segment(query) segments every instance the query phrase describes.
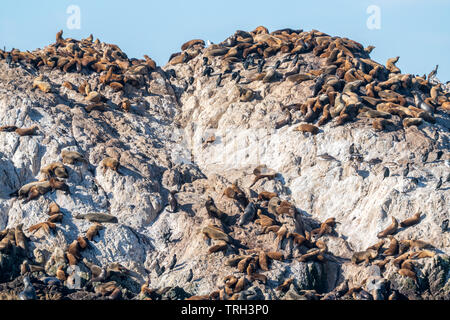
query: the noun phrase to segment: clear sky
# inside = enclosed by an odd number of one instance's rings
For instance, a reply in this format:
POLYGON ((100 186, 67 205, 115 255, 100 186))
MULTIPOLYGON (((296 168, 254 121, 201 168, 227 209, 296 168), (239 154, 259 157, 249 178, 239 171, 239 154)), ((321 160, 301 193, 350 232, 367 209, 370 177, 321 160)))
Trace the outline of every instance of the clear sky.
POLYGON ((211 0, 186 0, 156 1, 130 0, 125 1, 87 0, 43 0, 35 1, 16 0, 0 2, 0 46, 5 46, 9 50, 14 47, 23 50, 30 50, 43 47, 55 41, 55 34, 59 29, 64 29, 64 37, 85 38, 91 33, 102 41, 119 45, 129 57, 142 58, 143 54, 147 54, 157 61, 159 65, 164 65, 172 53, 179 51, 182 44, 188 40, 199 38, 218 43, 239 29, 250 31, 260 25, 265 25, 271 31, 283 28, 303 29, 307 31, 316 29, 329 34, 353 39, 366 46, 371 45, 377 46, 371 55, 373 59, 383 63, 390 57, 400 56, 399 66, 403 73, 427 74, 439 63, 438 77, 442 82, 450 81, 450 0, 310 0, 306 1, 294 0, 238 0, 215 1, 211 0), (80 8, 80 29, 69 29, 67 23, 70 16, 66 11, 71 4, 80 8), (367 24, 373 13, 368 14, 367 10, 373 4, 380 9, 380 29, 368 29, 367 24))

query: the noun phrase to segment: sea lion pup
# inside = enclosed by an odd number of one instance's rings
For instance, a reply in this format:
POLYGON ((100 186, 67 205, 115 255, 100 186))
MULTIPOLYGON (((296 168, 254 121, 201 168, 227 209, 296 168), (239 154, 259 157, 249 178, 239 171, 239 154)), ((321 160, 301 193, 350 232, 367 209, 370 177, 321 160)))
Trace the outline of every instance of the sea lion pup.
POLYGON ((355 252, 352 257, 352 259, 351 259, 353 264, 358 264, 361 262, 365 262, 365 263, 367 266, 370 262, 370 260, 374 260, 378 255, 378 251, 373 249, 368 249, 368 250, 360 252, 355 252))
POLYGON ((308 132, 312 134, 313 135, 315 135, 319 133, 319 128, 313 125, 309 124, 302 124, 298 126, 294 129, 294 131, 298 131, 303 133, 307 133, 308 132))
POLYGON ((70 189, 68 185, 64 182, 54 178, 52 178, 49 180, 49 184, 52 190, 59 190, 64 191, 66 195, 69 194, 70 194, 70 189))
POLYGON ((417 212, 414 216, 405 220, 400 223, 400 226, 404 228, 416 225, 417 224, 420 222, 421 212, 417 212))
POLYGON ((212 218, 216 218, 222 221, 222 222, 226 222, 229 216, 225 213, 218 209, 215 204, 213 198, 209 197, 208 196, 208 200, 205 203, 205 207, 209 216, 212 218))
POLYGON ((388 228, 383 231, 379 233, 378 233, 377 237, 380 238, 384 238, 388 236, 388 235, 392 235, 397 232, 398 228, 398 222, 393 216, 392 218, 392 223, 388 228))
POLYGON ((85 159, 84 159, 83 155, 78 152, 74 151, 62 150, 61 155, 64 164, 73 164, 78 161, 87 163, 89 162, 85 159))
POLYGON ((69 177, 68 173, 63 163, 59 162, 54 162, 42 168, 40 171, 43 174, 46 179, 49 179, 55 176, 59 178, 66 179, 69 177))
POLYGON ((90 241, 91 241, 95 238, 94 237, 98 235, 99 231, 104 229, 104 225, 103 227, 100 223, 96 223, 90 227, 89 228, 86 233, 86 238, 90 241))
POLYGON ((91 222, 104 223, 118 223, 118 219, 115 216, 103 213, 89 213, 87 214, 78 214, 74 217, 77 219, 83 219, 91 222))
POLYGON ((256 215, 256 207, 253 202, 250 202, 245 209, 243 214, 240 219, 238 225, 241 226, 241 227, 250 222, 253 221, 256 215))
POLYGON ((118 169, 120 165, 119 161, 113 158, 109 157, 107 157, 100 162, 100 167, 103 168, 103 174, 105 174, 107 169, 110 169, 118 173, 118 169))
POLYGON ((40 128, 36 125, 31 126, 33 127, 27 128, 19 128, 14 131, 21 136, 31 136, 35 135, 36 131, 40 128))

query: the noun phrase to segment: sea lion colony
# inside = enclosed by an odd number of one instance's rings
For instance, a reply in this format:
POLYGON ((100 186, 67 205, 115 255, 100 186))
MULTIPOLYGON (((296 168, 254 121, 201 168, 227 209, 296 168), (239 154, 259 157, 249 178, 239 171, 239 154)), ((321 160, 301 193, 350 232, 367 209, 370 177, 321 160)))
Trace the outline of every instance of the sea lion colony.
MULTIPOLYGON (((433 79, 433 74, 421 76, 401 73, 400 69, 396 67, 399 57, 389 59, 384 66, 370 59, 371 50, 350 39, 330 36, 316 30, 305 32, 301 30, 284 29, 270 33, 262 26, 251 32, 238 31, 220 44, 214 44, 205 49, 203 40, 192 40, 182 46, 183 51, 172 56, 167 67, 188 64, 191 60, 190 66, 194 71, 200 68, 204 77, 217 77, 217 88, 225 79, 236 82, 241 94, 241 102, 249 102, 256 96, 248 84, 258 81, 267 84, 287 81, 296 84, 304 83, 312 89, 312 95, 304 101, 300 101, 284 107, 287 112, 287 119, 275 125, 277 128, 292 124, 292 112, 301 111, 305 123, 298 126, 295 130, 317 134, 320 127, 331 121, 336 125, 361 119, 370 119, 374 130, 379 131, 417 126, 424 122, 435 123, 434 112, 448 112, 450 107, 449 92, 433 79), (303 56, 311 52, 319 61, 315 68, 304 62, 303 56)), ((180 83, 185 83, 184 91, 188 91, 193 82, 186 79, 175 79, 180 83)))
MULTIPOLYGON (((266 28, 260 27, 251 32, 239 31, 222 43, 205 48, 203 40, 192 40, 182 45, 182 52, 172 56, 168 65, 175 66, 197 59, 205 77, 217 76, 216 88, 229 78, 239 87, 240 102, 248 102, 255 98, 255 91, 245 86, 245 82, 261 81, 268 84, 283 81, 309 84, 313 95, 306 100, 286 107, 289 115, 291 111, 300 110, 304 116, 304 123, 296 127, 297 131, 317 134, 322 126, 331 121, 338 125, 364 118, 373 119, 374 130, 383 130, 387 127, 397 128, 398 122, 405 128, 425 122, 434 123, 434 112, 447 112, 450 108, 449 93, 445 91, 429 77, 403 75, 395 65, 399 58, 389 59, 385 66, 371 60, 369 54, 371 50, 352 40, 330 36, 315 30, 309 32, 287 29, 270 33, 266 28), (303 63, 302 55, 312 53, 322 61, 317 70, 303 63), (272 66, 266 62, 275 57, 279 60, 272 66), (210 65, 221 65, 220 74, 210 65)), ((315 226, 304 221, 294 205, 279 198, 277 193, 263 191, 254 197, 249 196, 251 187, 261 179, 273 180, 278 174, 260 166, 254 170, 254 181, 248 190, 242 190, 236 182, 224 190, 223 195, 230 201, 236 201, 242 207, 242 215, 238 221, 217 207, 213 198, 207 199, 204 207, 211 223, 200 231, 208 242, 213 242, 208 251, 208 255, 232 254, 225 264, 236 269, 235 273, 224 278, 222 287, 206 296, 191 296, 190 300, 211 299, 249 299, 258 295, 248 290, 254 282, 266 285, 269 279, 263 273, 270 270, 273 261, 291 261, 324 263, 336 258, 322 239, 335 234, 336 220, 331 218, 315 226), (252 246, 234 238, 229 234, 249 224, 256 226, 261 237, 273 235, 273 247, 252 246)), ((55 44, 34 52, 0 52, 0 60, 11 56, 11 62, 34 68, 57 68, 65 72, 88 72, 98 74, 100 84, 121 92, 127 84, 139 89, 149 81, 149 72, 157 69, 155 62, 146 55, 145 60, 129 59, 117 46, 105 44, 90 37, 81 41, 63 38, 59 31, 55 44)), ((90 221, 92 226, 65 248, 63 260, 54 275, 48 275, 35 282, 38 286, 49 282, 63 285, 72 280, 66 273, 68 267, 82 263, 91 270, 91 277, 85 288, 98 296, 116 299, 124 296, 117 281, 108 281, 114 272, 127 276, 127 270, 119 265, 101 268, 82 258, 82 253, 108 223, 118 223, 117 218, 106 213, 82 213, 73 217, 90 221)), ((354 253, 349 263, 358 264, 362 262, 384 268, 389 262, 396 266, 400 275, 417 281, 414 264, 415 260, 431 258, 436 255, 433 246, 423 241, 407 239, 398 240, 393 236, 402 231, 393 216, 393 224, 378 234, 379 239, 389 237, 389 244, 383 240, 364 251, 354 253)), ((0 232, 0 252, 17 256, 22 261, 21 274, 44 275, 43 261, 29 259, 28 244, 30 235, 37 234, 48 237, 64 220, 58 204, 52 203, 42 210, 50 216, 44 222, 22 229, 23 225, 0 232)), ((65 165, 90 164, 80 152, 62 150, 60 162, 51 163, 41 169, 42 179, 25 185, 12 196, 26 202, 35 200, 49 192, 60 190, 70 195, 70 187, 63 182, 69 177, 65 165)), ((76 90, 86 96, 86 111, 105 110, 108 106, 99 88, 93 88, 86 82, 76 90)), ((152 289, 148 281, 141 287, 140 299, 160 299, 167 289, 152 289)), ((19 128, 13 126, 2 126, 0 132, 33 136, 39 127, 19 128)), ((31 86, 48 94, 57 89, 41 76, 37 76, 31 86)), ((173 82, 184 82, 184 92, 195 83, 193 77, 180 80, 171 68, 164 73, 173 82)), ((360 288, 348 288, 335 294, 335 298, 355 298, 355 291, 361 297, 366 293, 360 288)), ((100 164, 104 174, 108 168, 119 174, 119 161, 106 157, 100 164)), ((287 293, 295 279, 282 279, 275 290, 287 293)), ((400 223, 401 228, 408 228, 420 222, 420 213, 400 223)), ((304 294, 312 299, 327 299, 331 296, 311 291, 304 294)), ((125 112, 130 111, 130 102, 125 99, 120 107, 125 112)), ((289 117, 276 127, 292 125, 289 117)), ((75 91, 75 85, 66 82, 62 86, 75 91)), ((177 263, 175 257, 168 269, 173 269, 177 263)))

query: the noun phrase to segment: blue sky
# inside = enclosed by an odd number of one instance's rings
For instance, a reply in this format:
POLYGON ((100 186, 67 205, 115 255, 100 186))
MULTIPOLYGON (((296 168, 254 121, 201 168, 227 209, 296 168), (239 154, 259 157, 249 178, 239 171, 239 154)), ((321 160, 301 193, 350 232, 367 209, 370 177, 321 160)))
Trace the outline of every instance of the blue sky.
POLYGON ((142 58, 143 54, 147 54, 156 60, 159 65, 164 65, 172 53, 177 52, 185 41, 196 38, 220 42, 239 29, 251 31, 260 24, 268 27, 270 31, 287 27, 306 30, 317 29, 332 35, 351 38, 366 46, 373 45, 377 47, 372 53, 372 58, 383 63, 390 57, 400 56, 399 66, 403 73, 427 74, 439 63, 438 77, 445 82, 450 80, 450 65, 448 55, 450 51, 450 1, 442 0, 421 1, 417 0, 330 0, 310 1, 288 0, 267 1, 241 0, 214 1, 200 0, 143 1, 135 0, 122 1, 86 0, 46 0, 34 1, 17 0, 13 1, 2 1, 0 15, 0 46, 13 47, 23 50, 33 50, 54 42, 56 31, 64 29, 64 37, 85 38, 91 33, 102 41, 119 45, 131 57, 142 58), (69 16, 66 12, 69 5, 78 5, 81 11, 81 30, 68 30, 67 23, 69 16), (366 11, 370 5, 377 5, 381 10, 381 30, 368 30, 366 23, 370 16, 366 11))

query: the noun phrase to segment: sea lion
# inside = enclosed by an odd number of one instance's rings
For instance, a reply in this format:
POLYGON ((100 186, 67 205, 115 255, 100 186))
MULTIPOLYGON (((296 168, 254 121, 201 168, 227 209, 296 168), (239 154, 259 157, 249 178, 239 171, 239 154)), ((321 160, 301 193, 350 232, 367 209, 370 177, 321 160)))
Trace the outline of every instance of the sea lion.
POLYGON ((286 237, 291 238, 292 238, 295 245, 299 246, 307 242, 306 238, 303 236, 297 233, 291 233, 286 237))
POLYGON ((246 88, 239 87, 240 97, 240 101, 243 102, 248 102, 252 101, 255 95, 255 93, 253 90, 246 88))
POLYGON ((118 172, 118 169, 120 165, 119 161, 113 158, 109 157, 107 157, 100 162, 100 167, 103 168, 103 174, 105 174, 106 170, 109 169, 114 170, 112 171, 118 172))
POLYGON ((323 223, 322 223, 320 228, 315 229, 311 231, 311 236, 313 236, 317 238, 317 239, 321 237, 322 235, 326 234, 330 234, 333 232, 333 228, 337 225, 336 224, 335 218, 329 218, 323 223))
POLYGON ((368 250, 360 252, 356 252, 353 254, 352 259, 351 258, 353 264, 357 264, 364 261, 366 265, 369 264, 370 260, 371 260, 375 259, 378 255, 378 251, 373 249, 368 249, 368 250))
POLYGON ((44 176, 47 180, 55 176, 59 178, 66 179, 69 177, 68 173, 63 163, 58 162, 54 162, 42 168, 40 171, 44 176))
POLYGON ((252 259, 252 257, 243 257, 245 258, 241 259, 237 265, 237 270, 238 268, 239 272, 244 273, 252 259))
POLYGON ((86 233, 86 238, 90 241, 92 241, 94 237, 98 235, 98 232, 104 228, 100 223, 96 223, 90 227, 89 228, 86 233))
POLYGON ((19 224, 15 229, 15 236, 16 246, 22 249, 25 254, 27 251, 27 238, 24 233, 22 229, 23 228, 23 224, 19 224))
POLYGON ((313 125, 309 124, 302 124, 298 126, 294 129, 294 131, 298 131, 304 133, 308 132, 312 134, 313 135, 315 135, 319 133, 319 128, 313 125))
POLYGON ((76 241, 77 241, 80 248, 81 249, 83 250, 87 248, 88 247, 88 243, 86 238, 82 236, 79 236, 76 241))
POLYGON ((401 269, 399 271, 398 269, 398 273, 402 276, 405 276, 410 278, 414 280, 415 281, 417 281, 417 277, 415 273, 413 273, 415 272, 408 269, 401 269))
POLYGON ((76 259, 80 259, 80 255, 79 250, 80 249, 79 244, 77 240, 75 240, 68 246, 67 251, 67 252, 74 256, 76 259))
POLYGON ((394 236, 388 235, 388 237, 391 241, 389 246, 387 250, 383 252, 383 255, 386 256, 393 256, 397 254, 399 246, 399 242, 393 237, 394 236))
POLYGON ((52 87, 51 84, 43 80, 43 76, 41 75, 34 80, 33 83, 32 89, 38 88, 40 90, 44 93, 48 93, 52 91, 52 87))
POLYGON ((88 162, 83 156, 83 155, 78 152, 74 151, 62 150, 61 155, 64 164, 73 164, 78 161, 88 163, 88 162))
POLYGON ((269 271, 268 262, 268 258, 267 254, 263 251, 261 251, 259 252, 258 261, 259 265, 261 269, 261 270, 265 271, 269 271))
POLYGON ((264 200, 269 201, 273 198, 278 197, 277 193, 267 192, 268 191, 264 191, 258 194, 258 201, 260 201, 264 200))
POLYGON ((20 188, 18 192, 18 199, 22 199, 28 196, 27 201, 29 201, 38 197, 50 191, 51 187, 49 181, 45 181, 41 182, 33 182, 25 185, 20 188))
POLYGON ((77 219, 83 219, 91 222, 104 223, 118 223, 118 221, 117 217, 108 214, 102 213, 90 213, 86 214, 78 214, 74 217, 77 219))
POLYGON ((398 222, 393 216, 392 219, 392 223, 388 228, 383 231, 379 233, 378 233, 377 237, 380 238, 384 238, 388 236, 388 235, 392 235, 397 232, 398 228, 398 222))
POLYGON ((41 223, 34 225, 27 229, 28 230, 26 231, 31 233, 36 231, 40 229, 42 229, 47 233, 49 233, 51 229, 56 229, 56 224, 49 222, 45 222, 41 223))
POLYGON ((32 127, 28 128, 19 128, 14 131, 21 136, 33 136, 39 128, 37 125, 33 125, 32 127))
POLYGON ((228 246, 227 242, 220 240, 219 239, 218 244, 217 244, 213 246, 208 249, 209 254, 210 254, 222 251, 226 251, 228 247, 228 246))
POLYGON ((376 118, 372 123, 372 126, 375 131, 384 131, 387 125, 393 124, 393 123, 385 119, 380 118, 376 118))
POLYGON ((54 190, 59 190, 63 191, 67 194, 70 194, 70 189, 68 185, 62 181, 57 180, 59 179, 51 178, 49 181, 49 183, 50 187, 54 190))
POLYGON ((386 64, 386 68, 392 73, 401 73, 400 69, 395 65, 395 64, 399 61, 400 57, 394 57, 396 58, 391 58, 387 60, 386 64))
POLYGON ((254 220, 256 213, 256 207, 253 202, 250 202, 245 209, 245 210, 239 221, 239 223, 238 225, 242 227, 243 226, 248 223, 254 220))
POLYGON ((205 207, 209 216, 212 218, 216 218, 224 222, 225 222, 228 217, 228 215, 217 208, 215 204, 213 199, 210 197, 208 197, 208 199, 205 203, 205 207))
POLYGON ((125 112, 130 112, 131 108, 131 102, 127 99, 121 102, 123 103, 120 104, 120 108, 125 112))
POLYGON ((410 257, 415 259, 432 258, 436 255, 436 253, 428 250, 422 250, 411 254, 410 257))
POLYGON ((276 288, 276 291, 287 292, 289 289, 294 280, 294 278, 291 278, 286 280, 276 288))
POLYGON ((418 224, 420 222, 421 212, 417 212, 414 216, 401 222, 400 225, 400 226, 404 228, 412 226, 418 224))
POLYGON ((423 121, 422 118, 405 118, 402 123, 404 128, 408 128, 412 126, 419 126, 421 125, 423 121))
POLYGON ((265 285, 266 284, 268 279, 265 275, 257 273, 252 273, 249 277, 251 282, 258 281, 263 284, 265 285))
POLYGON ((234 290, 235 293, 238 293, 244 290, 247 283, 246 277, 244 276, 245 277, 241 277, 236 284, 234 290))
POLYGON ((278 252, 267 252, 266 254, 270 259, 280 261, 284 261, 284 255, 282 253, 278 252))
POLYGON ((218 227, 210 225, 212 226, 203 227, 202 232, 203 234, 210 239, 216 240, 220 240, 224 241, 228 243, 231 243, 231 238, 222 230, 218 227))

